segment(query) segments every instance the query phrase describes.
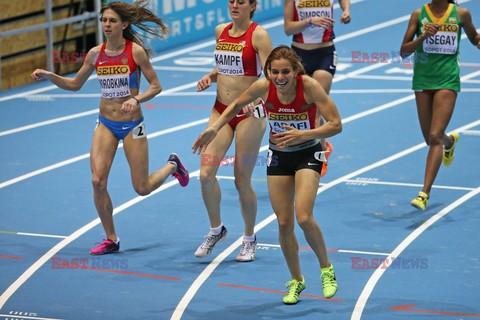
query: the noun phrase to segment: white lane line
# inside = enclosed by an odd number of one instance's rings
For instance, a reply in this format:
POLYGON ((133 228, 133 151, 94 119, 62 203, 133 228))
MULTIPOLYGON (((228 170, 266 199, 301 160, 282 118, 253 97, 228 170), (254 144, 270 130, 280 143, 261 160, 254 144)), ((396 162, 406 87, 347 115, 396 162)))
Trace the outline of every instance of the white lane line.
MULTIPOLYGON (((421 184, 407 183, 391 182, 375 180, 372 178, 357 177, 359 178, 345 180, 346 185, 362 186, 371 184, 378 185, 391 186, 414 187, 416 188, 424 186, 421 184)), ((463 191, 471 191, 475 189, 471 187, 449 186, 439 185, 433 185, 432 188, 435 189, 458 190, 463 191)), ((235 176, 226 176, 218 175, 215 177, 219 180, 235 180, 235 176)), ((266 179, 256 179, 256 181, 262 181, 266 182, 266 179)), ((328 183, 320 183, 319 186, 323 186, 328 183)))
MULTIPOLYGON (((220 263, 234 251, 241 244, 243 237, 239 237, 235 242, 217 256, 202 272, 195 280, 189 288, 175 309, 171 317, 171 320, 180 320, 188 305, 202 285, 209 277, 220 263)), ((393 155, 357 170, 326 184, 318 189, 317 195, 337 185, 366 172, 394 161, 414 152, 426 146, 425 142, 412 147, 411 147, 393 155)), ((255 233, 276 219, 275 214, 273 213, 255 227, 255 233)), ((454 130, 459 132, 480 125, 480 119, 454 130)), ((267 149, 269 146, 265 146, 260 149, 267 149)))
MULTIPOLYGON (((10 297, 15 293, 17 289, 31 277, 40 267, 46 263, 62 249, 93 228, 100 224, 100 219, 96 217, 96 219, 85 225, 68 236, 53 247, 28 268, 16 281, 12 283, 0 297, 0 310, 1 310, 10 297)), ((147 196, 138 196, 113 209, 113 216, 144 200, 162 191, 178 184, 178 180, 172 180, 164 184, 147 196)), ((199 175, 199 169, 191 174, 192 175, 199 175)))
MULTIPOLYGON (((15 291, 25 282, 44 264, 53 256, 63 248, 88 231, 100 223, 99 217, 76 231, 51 249, 20 276, 0 297, 0 310, 15 291)), ((241 243, 244 238, 240 237, 211 263, 203 271, 194 282, 180 302, 174 312, 173 318, 175 314, 180 314, 178 318, 174 319, 179 319, 181 315, 199 288, 215 269, 217 265, 233 252, 241 243)), ((170 186, 173 182, 169 182, 145 197, 137 197, 122 205, 114 209, 114 214, 118 213, 142 200, 153 195, 170 186)), ((344 124, 385 109, 399 104, 392 101, 393 102, 374 108, 377 111, 368 112, 364 112, 359 116, 355 115, 347 118, 342 121, 344 124)), ((255 230, 258 231, 275 219, 275 215, 273 214, 255 226, 255 230)), ((268 144, 261 147, 259 153, 268 149, 268 144)), ((318 193, 328 189, 328 184, 319 189, 318 193)), ((199 174, 199 170, 190 174, 191 178, 199 174)), ((405 98, 395 100, 405 102, 405 98)), ((338 184, 337 180, 331 183, 338 184)), ((205 123, 209 119, 204 119, 205 123)))
MULTIPOLYGON (((0 136, 3 136, 24 131, 56 123, 70 120, 98 113, 98 108, 91 110, 67 116, 60 117, 45 121, 32 124, 0 132, 0 136)), ((170 89, 166 90, 162 94, 167 95, 170 93, 174 93, 182 90, 191 88, 196 86, 198 82, 193 82, 170 89)))
MULTIPOLYGON (((367 251, 347 250, 344 249, 330 249, 329 252, 332 252, 332 250, 335 252, 344 253, 360 254, 369 255, 379 255, 388 256, 389 254, 390 253, 386 253, 367 251)), ((272 244, 258 243, 257 246, 260 247, 262 246, 265 247, 281 248, 281 246, 276 244, 272 244)))
MULTIPOLYGON (((426 221, 406 237, 389 255, 386 260, 390 261, 395 257, 399 257, 404 250, 417 238, 426 230, 435 223, 454 209, 458 207, 473 197, 480 194, 480 187, 478 187, 458 199, 446 207, 426 221)), ((380 268, 376 269, 368 281, 358 299, 354 308, 351 318, 351 320, 360 320, 364 309, 370 296, 379 280, 384 273, 389 268, 389 264, 386 268, 380 268)))
MULTIPOLYGON (((50 124, 69 120, 83 116, 93 114, 99 110, 97 109, 73 115, 50 120, 35 124, 25 126, 18 128, 0 132, 0 136, 23 131, 50 124)), ((406 16, 387 21, 378 25, 359 30, 355 32, 336 38, 335 42, 337 43, 353 37, 352 34, 356 36, 377 30, 378 26, 382 26, 382 28, 402 22, 406 16)), ((354 78, 361 79, 360 74, 380 68, 393 63, 377 63, 343 75, 338 74, 333 80, 334 83, 350 78, 354 78)), ((215 39, 202 44, 160 56, 152 59, 152 62, 157 62, 202 48, 215 44, 215 39)), ((0 98, 0 102, 11 99, 3 99, 8 97, 20 98, 57 88, 58 87, 52 85, 42 89, 38 89, 15 95, 0 98)), ((193 82, 185 85, 166 90, 161 95, 168 95, 175 92, 196 86, 197 82, 193 82)), ((263 26, 266 29, 276 27, 283 24, 283 19, 263 26)), ((469 79, 471 78, 477 75, 477 71, 462 78, 464 82, 475 81, 469 79), (470 75, 475 74, 474 76, 470 75)), ((411 77, 387 77, 391 80, 401 80, 399 78, 411 80, 411 77)), ((376 79, 380 76, 363 76, 364 78, 371 77, 367 79, 376 79)), ((357 3, 365 0, 358 0, 356 1, 352 1, 352 3, 357 3)), ((96 78, 96 75, 89 77, 89 80, 96 78)), ((471 0, 459 1, 462 2, 467 2, 471 0)), ((463 34, 462 39, 467 37, 463 34)), ((87 97, 92 97, 89 93, 87 97)), ((213 92, 211 95, 215 95, 213 92)))
MULTIPOLYGON (((44 173, 79 161, 89 158, 90 154, 91 153, 87 153, 46 167, 45 167, 6 181, 0 183, 0 189, 4 188, 11 185, 44 173)), ((147 135, 147 139, 152 139, 159 136, 170 133, 182 130, 191 127, 206 123, 208 122, 208 117, 203 119, 197 120, 192 122, 181 125, 167 129, 158 131, 147 135)), ((118 149, 123 148, 123 143, 119 143, 118 149)))
POLYGON ((19 235, 36 237, 40 237, 55 238, 66 238, 66 236, 56 235, 46 234, 34 233, 18 232, 10 231, 6 231, 0 230, 0 234, 6 234, 19 235))
POLYGON ((89 158, 89 153, 82 155, 63 161, 54 164, 34 171, 28 173, 17 177, 0 183, 0 189, 4 188, 11 185, 30 178, 44 173, 64 166, 77 162, 81 160, 89 158))
MULTIPOLYGON (((97 93, 87 94, 61 94, 39 95, 34 95, 35 93, 29 95, 24 94, 14 95, 17 97, 21 97, 29 99, 35 99, 37 96, 39 99, 53 97, 81 97, 88 98, 101 96, 97 93)), ((349 75, 353 78, 361 79, 386 80, 398 80, 403 81, 407 79, 411 81, 411 77, 403 77, 365 76, 356 76, 355 72, 349 75)), ((162 66, 157 66, 156 69, 161 70, 191 71, 193 70, 207 72, 211 70, 210 68, 193 68, 162 66)), ((461 77, 461 82, 468 83, 480 83, 480 80, 470 80, 480 74, 480 71, 477 71, 461 77)), ((283 19, 269 24, 263 27, 267 29, 278 26, 283 25, 283 19)), ((480 64, 472 63, 460 63, 460 67, 471 68, 478 68, 480 64)), ((381 65, 390 65, 398 63, 396 59, 392 59, 385 63, 377 63, 381 65)), ((161 95, 181 95, 181 93, 170 93, 170 90, 175 90, 175 88, 164 91, 161 95)), ((348 76, 337 73, 334 82, 344 80, 339 78, 347 77, 348 76)), ((176 51, 175 56, 184 53, 195 54, 195 52, 189 52, 186 49, 181 51, 176 51)), ((478 92, 478 89, 473 89, 467 88, 462 90, 462 92, 478 92)), ((342 92, 338 90, 332 90, 331 93, 338 91, 342 93, 357 93, 354 91, 346 90, 342 92)), ((390 25, 395 24, 397 19, 393 19, 384 23, 390 25)), ((350 58, 339 58, 339 61, 345 61, 352 62, 350 58)), ((345 38, 340 37, 335 40, 337 43, 345 40, 345 38)), ((153 59, 156 61, 164 60, 164 56, 153 59)), ((47 90, 58 88, 55 86, 49 86, 47 90)), ((461 39, 465 39, 467 38, 466 34, 462 34, 461 39)), ((359 0, 357 1, 352 1, 352 3, 365 1, 363 0, 359 0)), ((362 30, 370 29, 371 27, 357 31, 364 33, 362 30)), ((198 45, 203 48, 207 45, 205 44, 198 45)), ((403 89, 389 89, 392 90, 400 90, 404 93, 403 89)), ((37 89, 36 91, 42 92, 45 90, 37 89)), ((216 41, 210 41, 213 46, 216 41)), ((202 53, 207 55, 211 56, 211 53, 202 53)), ((375 93, 376 89, 372 89, 371 92, 375 93)), ((461 2, 467 2, 472 0, 459 1, 461 2)), ((358 90, 360 94, 365 91, 358 90)), ((480 32, 480 27, 475 31, 480 32)), ((210 94, 215 95, 215 93, 208 92, 210 94)), ((362 73, 366 72, 371 70, 365 70, 362 73)), ((185 94, 195 94, 195 92, 185 94)), ((0 102, 2 101, 0 97, 0 102)), ((350 34, 345 35, 349 36, 350 34)))
POLYGON ((373 26, 369 27, 344 35, 338 37, 333 41, 336 42, 343 41, 349 39, 357 37, 364 34, 378 30, 381 30, 387 27, 407 21, 410 19, 410 15, 406 15, 401 17, 387 21, 383 23, 377 24, 373 26))
MULTIPOLYGON (((152 59, 152 62, 156 62, 187 53, 215 44, 215 39, 201 44, 166 54, 160 56, 152 59)), ((52 85, 45 88, 38 89, 4 97, 0 97, 0 102, 10 100, 16 98, 23 98, 30 95, 58 88, 56 86, 52 85)), ((8 134, 14 133, 31 129, 38 127, 39 125, 34 124, 22 127, 5 131, 8 134)), ((264 25, 264 30, 283 25, 283 19, 264 25)), ((361 73, 376 69, 387 64, 379 64, 379 66, 371 66, 364 68, 352 73, 353 74, 361 73)), ((178 89, 179 87, 164 91, 163 95, 166 95, 173 90, 179 91, 184 89, 178 89)), ((333 78, 333 82, 337 82, 345 79, 346 76, 333 78)), ((189 87, 188 88, 196 86, 197 82, 185 85, 189 87)), ((92 80, 98 77, 95 75, 91 75, 88 80, 92 80)), ((350 3, 358 3, 365 0, 355 0, 350 3)), ((340 42, 346 39, 337 39, 336 42, 340 42)), ((56 121, 45 124, 41 124, 44 125, 54 123, 60 121, 56 121)), ((335 4, 335 8, 339 8, 338 4, 335 4)), ((0 132, 0 136, 7 135, 0 132)), ((94 110, 86 112, 95 112, 94 110)), ((71 119, 66 119, 62 121, 70 120, 71 119)), ((55 120, 50 120, 47 122, 54 121, 55 120)))
MULTIPOLYGON (((410 14, 394 19, 369 27, 341 36, 337 37, 334 41, 335 42, 343 41, 348 39, 357 37, 364 34, 372 32, 377 30, 381 30, 387 27, 397 24, 402 23, 409 20, 411 15, 410 14)), ((471 1, 472 0, 459 0, 458 2, 459 4, 471 1)))
POLYGON ((477 71, 472 73, 471 73, 460 78, 461 81, 466 81, 476 77, 480 75, 480 70, 477 71))
MULTIPOLYGON (((228 256, 240 246, 243 240, 243 236, 235 241, 226 249, 219 254, 201 273, 194 281, 180 301, 172 314, 171 318, 176 320, 181 318, 186 308, 195 295, 202 285, 209 277, 213 273, 217 266, 221 264, 228 256)), ((256 225, 253 232, 257 233, 267 225, 275 220, 275 215, 273 214, 268 217, 256 225)))
POLYGON ((480 136, 480 130, 465 130, 463 133, 463 135, 478 136, 480 136))
POLYGON ((70 120, 98 113, 98 109, 88 111, 74 114, 68 116, 60 117, 53 119, 28 125, 8 130, 2 131, 0 133, 0 137, 32 129, 56 123, 70 120))
MULTIPOLYGON (((33 264, 13 283, 6 290, 0 297, 0 311, 4 305, 20 286, 28 280, 42 265, 46 263, 62 249, 75 240, 96 226, 100 224, 100 219, 96 218, 86 225, 85 225, 77 230, 53 247, 33 264)), ((147 196, 138 196, 124 203, 113 209, 113 216, 146 199, 162 191, 178 184, 178 180, 172 180, 162 185, 147 196)), ((189 174, 191 178, 199 175, 200 170, 197 170, 189 174)))
MULTIPOLYGON (((330 91, 330 95, 335 94, 380 94, 403 93, 410 93, 413 91, 410 89, 332 89, 330 91)), ((192 91, 190 92, 186 91, 181 92, 163 93, 162 96, 215 96, 217 92, 213 91, 208 91, 200 92, 192 91)), ((49 94, 47 95, 43 95, 35 96, 43 99, 58 98, 83 98, 91 96, 100 97, 100 94, 49 94)), ((461 91, 463 93, 476 93, 480 92, 480 88, 462 88, 461 91)), ((88 112, 96 113, 93 111, 99 111, 96 109, 88 112)), ((3 135, 0 131, 0 136, 3 135)), ((472 80, 467 80, 466 82, 472 80)))
MULTIPOLYGON (((0 296, 0 309, 1 309, 8 299, 30 276, 42 265, 46 262, 50 258, 48 258, 42 262, 40 261, 62 243, 65 242, 65 246, 69 243, 73 241, 73 239, 69 241, 69 237, 63 241, 53 248, 33 265, 13 284, 9 287, 5 293, 0 296), (41 262, 42 263, 38 265, 37 269, 33 268, 35 264, 36 265, 41 262), (20 278, 25 278, 21 281, 20 278)), ((275 219, 275 215, 271 215, 271 216, 260 223, 256 226, 261 228, 265 227, 261 224, 264 222, 266 223, 265 225, 269 223, 275 219), (272 219, 271 220, 271 221, 268 220, 272 219)), ((242 238, 239 238, 234 244, 232 244, 231 248, 232 252, 239 245, 240 245, 242 238)), ((165 184, 147 197, 151 196, 151 195, 155 194, 160 191, 161 188, 169 184, 165 184)), ((98 224, 99 224, 99 219, 92 221, 89 225, 93 223, 96 221, 96 222, 92 227, 98 224)), ((192 48, 190 48, 183 50, 186 52, 193 50, 192 48)), ((318 192, 318 193, 322 192, 327 189, 329 189, 325 187, 321 189, 323 190, 318 192)), ((63 246, 58 248, 59 249, 52 254, 54 254, 63 248, 63 246)), ((268 148, 268 146, 265 146, 260 149, 264 149, 264 150, 268 148)), ((160 57, 155 61, 160 61, 162 57, 160 57)), ((364 113, 363 117, 369 114, 371 113, 364 113)), ((353 120, 356 118, 349 117, 353 120)), ((198 170, 194 173, 198 174, 198 170)), ((211 44, 204 44, 206 46, 211 44)), ((212 268, 215 270, 216 266, 212 268)), ((221 257, 219 256, 218 255, 217 259, 221 257)), ((206 268, 209 269, 210 265, 206 268)), ((88 225, 82 228, 82 229, 88 226, 88 225)), ((77 233, 75 233, 71 235, 75 235, 77 233)), ((82 235, 80 234, 75 237, 82 235)), ((136 199, 136 198, 132 200, 130 201, 132 201, 136 199)), ((220 260, 221 262, 224 258, 220 260)), ((164 57, 167 56, 166 54, 164 57)), ((146 197, 142 197, 145 198, 147 198, 146 197)), ((200 282, 203 283, 203 282, 204 281, 200 282)))
POLYGON ((343 253, 359 254, 370 255, 381 255, 386 256, 390 255, 388 253, 374 252, 366 251, 348 250, 339 249, 338 252, 343 253))
MULTIPOLYGON (((377 80, 382 80, 403 81, 412 81, 412 76, 394 76, 374 75, 354 75, 349 77, 352 79, 377 80)), ((480 83, 480 80, 469 80, 479 75, 480 71, 478 71, 469 74, 460 78, 460 82, 465 83, 471 83, 473 84, 480 83)), ((339 74, 340 77, 343 74, 339 74)))
POLYGON ((68 237, 65 236, 55 235, 46 234, 32 233, 18 232, 15 234, 20 235, 28 236, 39 237, 57 238, 59 238, 63 239, 68 237))
MULTIPOLYGON (((211 72, 214 66, 208 68, 190 67, 162 66, 154 66, 152 67, 156 70, 165 71, 174 71, 193 72, 200 72, 204 73, 207 72, 211 72)), ((212 56, 212 61, 213 63, 214 59, 212 56)))
POLYGON ((392 76, 374 75, 360 75, 356 76, 353 76, 350 78, 355 79, 374 80, 386 80, 405 81, 412 81, 412 77, 410 76, 392 76))
POLYGON ((8 95, 4 97, 0 97, 0 102, 6 101, 18 98, 23 98, 27 95, 31 95, 55 89, 59 88, 58 87, 54 85, 49 85, 49 86, 42 88, 31 90, 16 94, 10 95, 8 95))
MULTIPOLYGON (((162 55, 151 59, 152 64, 153 63, 161 61, 184 54, 188 54, 196 50, 215 45, 216 41, 214 40, 210 40, 197 45, 191 46, 187 48, 180 50, 173 51, 167 54, 162 55)), ((11 100, 17 98, 22 98, 28 95, 31 95, 55 89, 58 89, 58 87, 54 85, 49 85, 49 86, 42 88, 27 91, 12 95, 8 95, 4 97, 0 97, 0 102, 11 100)), ((269 29, 274 27, 283 26, 283 18, 277 21, 267 24, 263 25, 263 29, 269 29)), ((97 75, 91 75, 87 81, 92 80, 97 78, 97 75)), ((365 1, 363 0, 352 0, 351 3, 355 3, 365 1)), ((338 8, 338 4, 335 4, 336 8, 338 8)))
POLYGON ((52 318, 36 317, 30 316, 16 315, 4 314, 0 314, 0 317, 3 317, 7 319, 13 318, 22 319, 42 320, 64 320, 62 319, 52 318))
MULTIPOLYGON (((37 98, 40 100, 50 101, 56 98, 70 98, 74 99, 83 98, 100 98, 101 95, 98 93, 91 94, 73 93, 63 93, 61 94, 51 94, 31 96, 25 97, 28 99, 37 98)), ((161 95, 164 96, 177 96, 200 95, 207 94, 216 95, 216 91, 206 92, 199 92, 193 91, 189 92, 185 91, 183 92, 162 92, 161 95)), ((152 101, 142 103, 146 105, 152 103, 152 101)), ((87 112, 89 112, 98 111, 98 109, 93 110, 87 112)), ((411 92, 411 90, 408 91, 411 92)))
MULTIPOLYGON (((331 90, 330 91, 330 95, 335 94, 381 94, 402 93, 410 93, 413 91, 410 89, 333 89, 331 90)), ((476 93, 480 92, 480 88, 462 88, 461 91, 463 93, 476 93)), ((181 92, 180 95, 182 94, 181 92)))
POLYGON ((351 116, 344 119, 342 119, 342 123, 345 124, 349 122, 353 121, 371 114, 379 112, 388 109, 392 107, 415 99, 415 95, 413 93, 412 95, 406 96, 379 106, 351 116))
MULTIPOLYGON (((89 153, 81 156, 74 158, 49 166, 7 181, 0 183, 0 189, 12 184, 40 174, 57 168, 89 157, 89 153)), ((413 93, 412 95, 402 98, 393 101, 388 103, 363 112, 348 118, 341 120, 344 124, 359 118, 375 113, 410 100, 414 99, 413 93)), ((347 79, 351 75, 357 75, 363 72, 366 72, 384 66, 384 64, 378 64, 380 65, 368 66, 347 74, 341 78, 337 78, 337 81, 334 78, 334 82, 338 82, 347 79)), ((181 87, 196 86, 196 81, 181 87)), ((202 123, 208 122, 208 119, 201 119, 202 123)), ((175 88, 176 91, 179 87, 175 88)), ((151 138, 150 135, 147 137, 151 138)))
MULTIPOLYGON (((390 186, 414 187, 416 188, 423 187, 423 184, 403 183, 382 181, 368 180, 370 178, 359 178, 351 180, 346 180, 347 185, 366 185, 370 184, 390 186)), ((476 188, 467 187, 451 186, 437 185, 433 185, 432 188, 437 189, 455 190, 466 191, 470 191, 475 189, 476 188)))

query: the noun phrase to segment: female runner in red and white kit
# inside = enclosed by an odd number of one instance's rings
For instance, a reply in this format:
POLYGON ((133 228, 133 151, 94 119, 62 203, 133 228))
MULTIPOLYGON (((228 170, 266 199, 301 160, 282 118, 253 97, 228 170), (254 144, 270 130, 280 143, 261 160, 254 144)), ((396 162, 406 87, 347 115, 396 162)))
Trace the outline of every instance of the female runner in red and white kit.
MULTIPOLYGON (((302 0, 284 0, 284 30, 287 35, 293 35, 291 47, 301 59, 307 75, 311 76, 320 83, 328 95, 329 93, 336 70, 337 62, 337 55, 334 43, 335 35, 333 29, 335 21, 333 18, 333 12, 334 0, 320 0, 316 1, 302 0)), ((350 0, 339 0, 342 11, 339 22, 349 24, 351 19, 350 12, 350 0)), ((321 139, 322 147, 328 151, 326 154, 327 160, 330 155, 333 147, 329 141, 321 139)), ((321 177, 327 172, 328 167, 325 161, 322 168, 321 177)), ((322 123, 321 117, 317 115, 318 126, 322 123)))
MULTIPOLYGON (((321 231, 313 215, 313 209, 319 183, 322 164, 326 159, 319 139, 333 136, 342 130, 341 119, 335 104, 315 79, 304 75, 304 69, 299 58, 292 49, 286 46, 279 46, 272 51, 265 64, 265 78, 257 80, 239 97, 233 101, 218 119, 202 132, 191 148, 196 152, 204 152, 220 131, 243 107, 259 98, 264 99, 270 130, 269 162, 267 169, 267 179, 271 203, 278 220, 280 244, 292 278, 287 284, 289 290, 283 301, 287 304, 296 304, 300 293, 305 287, 305 280, 300 268, 298 252, 298 242, 294 232, 295 217, 303 232, 308 243, 319 260, 324 297, 330 298, 334 296, 337 290, 337 283, 334 269, 328 258, 325 242, 321 231), (326 121, 322 126, 316 127, 316 115, 318 111, 326 121)), ((249 115, 254 109, 248 106, 249 115)))
POLYGON ((138 0, 131 5, 123 2, 112 2, 101 8, 101 22, 106 42, 93 48, 89 51, 81 68, 73 78, 63 77, 48 71, 37 69, 32 74, 33 79, 38 80, 47 79, 60 88, 73 91, 79 90, 95 69, 101 88, 101 96, 98 123, 93 135, 90 156, 95 205, 107 237, 89 252, 93 255, 105 254, 119 251, 120 242, 114 228, 112 202, 107 189, 107 183, 110 170, 119 142, 123 138, 123 148, 129 164, 133 187, 138 194, 147 195, 162 185, 169 175, 174 175, 182 186, 187 186, 189 179, 188 173, 176 154, 171 154, 166 165, 149 175, 148 146, 140 103, 150 100, 161 92, 162 87, 152 66, 140 35, 131 27, 134 25, 154 36, 162 38, 167 34, 168 30, 161 20, 146 8, 149 0, 138 0), (150 85, 143 93, 139 93, 141 70, 150 85), (154 24, 156 28, 143 23, 148 21, 154 24))
MULTIPOLYGON (((260 104, 257 109, 257 117, 248 117, 242 112, 238 113, 218 134, 217 138, 204 150, 201 156, 200 181, 203 200, 209 217, 210 230, 203 242, 195 252, 195 256, 200 258, 209 255, 216 243, 226 238, 228 232, 221 219, 220 209, 221 191, 216 175, 220 164, 235 137, 235 162, 234 169, 235 185, 239 195, 240 209, 244 223, 244 233, 242 245, 236 260, 242 262, 254 261, 256 249, 256 238, 254 231, 257 210, 257 199, 251 183, 251 177, 256 162, 261 141, 265 131, 266 125, 263 108, 260 101, 255 101, 256 105, 260 104)), ((232 22, 218 25, 215 29, 216 39, 215 56, 216 66, 213 70, 198 81, 197 91, 202 91, 210 87, 213 82, 217 82, 217 97, 209 121, 209 125, 215 122, 221 115, 229 104, 242 94, 261 75, 262 69, 268 55, 272 49, 271 41, 267 32, 260 26, 251 20, 256 9, 257 0, 228 0, 228 7, 232 22)))

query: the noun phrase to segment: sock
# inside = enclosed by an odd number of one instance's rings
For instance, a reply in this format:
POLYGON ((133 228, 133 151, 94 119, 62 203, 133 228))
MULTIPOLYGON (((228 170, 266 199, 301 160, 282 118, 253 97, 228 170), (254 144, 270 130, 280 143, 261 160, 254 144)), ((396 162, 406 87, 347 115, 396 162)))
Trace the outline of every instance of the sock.
POLYGON ((251 242, 255 241, 256 237, 254 233, 252 236, 249 236, 243 235, 243 241, 250 242, 251 242))
POLYGON ((223 225, 223 223, 221 223, 219 227, 214 228, 210 228, 210 234, 213 235, 219 235, 221 233, 223 225))

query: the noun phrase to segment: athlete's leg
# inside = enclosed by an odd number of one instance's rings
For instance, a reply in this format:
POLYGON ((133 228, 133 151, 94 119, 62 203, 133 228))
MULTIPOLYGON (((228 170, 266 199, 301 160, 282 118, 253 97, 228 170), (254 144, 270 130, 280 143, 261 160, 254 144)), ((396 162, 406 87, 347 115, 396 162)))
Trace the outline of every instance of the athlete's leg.
POLYGON ((107 190, 108 177, 111 167, 118 145, 118 140, 111 131, 101 124, 99 124, 95 130, 93 136, 90 154, 90 163, 92 174, 92 182, 94 194, 94 203, 106 234, 106 238, 113 241, 117 241, 117 237, 115 231, 113 219, 113 208, 111 199, 107 190))
POLYGON ((297 239, 294 230, 295 221, 294 214, 295 184, 295 176, 277 176, 269 175, 267 177, 270 200, 271 200, 272 207, 277 217, 279 232, 279 241, 292 278, 302 282, 302 274, 300 266, 299 256, 298 252, 299 248, 297 239))
MULTIPOLYGON (((333 79, 333 75, 330 73, 324 70, 316 70, 312 76, 312 77, 320 83, 322 87, 328 95, 331 88, 332 83, 333 79)), ((321 126, 324 122, 324 121, 320 113, 317 108, 316 123, 317 127, 321 126)), ((321 139, 322 145, 323 150, 326 150, 325 139, 321 139)))
MULTIPOLYGON (((200 175, 200 181, 203 200, 208 213, 211 228, 215 228, 221 226, 220 206, 221 196, 221 192, 216 175, 219 165, 232 142, 234 134, 233 129, 227 124, 218 132, 216 137, 208 146, 206 150, 201 154, 200 175)), ((220 116, 217 110, 213 108, 209 121, 209 126, 217 120, 220 116)))
POLYGON ((446 89, 442 89, 435 92, 433 96, 432 104, 431 108, 427 108, 431 111, 426 110, 420 110, 425 108, 418 104, 419 119, 420 117, 420 113, 423 111, 427 114, 431 112, 431 119, 427 139, 429 147, 429 151, 427 157, 424 184, 422 191, 429 195, 430 191, 440 167, 442 159, 443 149, 443 145, 449 141, 449 140, 445 132, 454 110, 457 93, 454 91, 446 89))
POLYGON ((176 171, 176 166, 170 163, 167 163, 156 171, 149 175, 148 174, 149 166, 148 143, 146 135, 139 136, 135 136, 133 130, 123 139, 124 151, 129 164, 132 182, 135 191, 142 196, 147 195, 162 185, 166 179, 176 171))
POLYGON ((317 193, 320 177, 317 171, 309 169, 302 169, 297 171, 295 177, 295 204, 296 218, 300 227, 302 228, 306 239, 312 249, 315 253, 322 269, 330 266, 326 247, 322 232, 313 215, 313 209, 317 193))
POLYGON ((415 92, 417 108, 418 117, 423 137, 427 145, 429 145, 429 138, 433 112, 433 91, 422 91, 420 92, 415 92))
POLYGON ((245 226, 245 235, 250 236, 254 234, 254 229, 257 212, 257 198, 254 190, 251 184, 251 178, 253 170, 255 167, 260 146, 266 127, 266 122, 265 118, 260 118, 248 117, 239 123, 236 127, 236 136, 235 140, 236 148, 234 173, 235 181, 235 185, 239 195, 240 207, 245 226))
MULTIPOLYGON (((326 93, 329 94, 333 79, 333 75, 325 70, 316 70, 313 75, 313 78, 317 80, 322 86, 326 93)), ((333 147, 327 140, 322 138, 320 141, 323 150, 328 152, 325 154, 327 162, 326 160, 322 166, 321 176, 323 177, 326 173, 328 169, 328 159, 333 148, 333 147)), ((316 119, 316 127, 323 125, 325 121, 317 108, 316 119)))
POLYGON ((327 71, 323 70, 316 70, 312 76, 312 77, 320 83, 327 94, 329 94, 331 87, 333 79, 333 75, 327 71))

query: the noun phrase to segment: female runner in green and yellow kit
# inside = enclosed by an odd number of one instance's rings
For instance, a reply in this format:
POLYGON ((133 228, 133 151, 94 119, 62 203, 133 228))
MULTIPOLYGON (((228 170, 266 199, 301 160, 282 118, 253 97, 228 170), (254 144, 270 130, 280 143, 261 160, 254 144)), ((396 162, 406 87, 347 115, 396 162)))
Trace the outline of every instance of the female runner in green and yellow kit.
POLYGON ((445 166, 450 165, 454 158, 454 149, 459 137, 457 131, 447 136, 445 131, 453 113, 457 94, 460 90, 459 45, 461 34, 461 28, 463 28, 471 43, 480 49, 480 36, 473 25, 471 15, 468 9, 457 6, 453 0, 432 0, 432 2, 425 5, 412 13, 407 30, 402 43, 401 50, 402 57, 406 57, 415 51, 415 59, 413 82, 412 88, 415 92, 418 115, 422 131, 425 141, 429 147, 427 158, 423 188, 411 202, 413 206, 421 210, 426 210, 431 189, 442 161, 445 166))

